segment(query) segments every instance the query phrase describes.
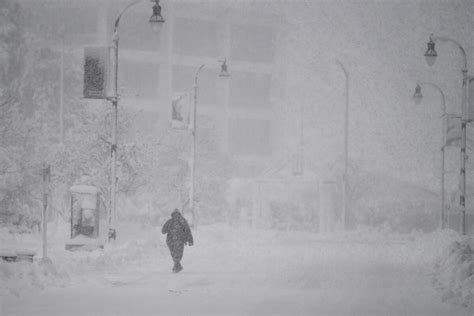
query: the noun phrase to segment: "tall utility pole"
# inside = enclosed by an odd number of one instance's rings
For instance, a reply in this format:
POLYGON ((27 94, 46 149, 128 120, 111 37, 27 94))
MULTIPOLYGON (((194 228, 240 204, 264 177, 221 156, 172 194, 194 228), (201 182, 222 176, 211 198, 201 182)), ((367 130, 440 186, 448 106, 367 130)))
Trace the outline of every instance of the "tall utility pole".
POLYGON ((460 195, 461 217, 461 232, 464 236, 467 232, 466 221, 466 163, 467 157, 466 150, 467 128, 468 108, 467 91, 468 87, 467 64, 462 71, 462 84, 463 94, 462 99, 463 111, 461 121, 461 133, 462 137, 461 142, 461 150, 460 185, 460 195))
MULTIPOLYGON (((196 72, 194 79, 194 91, 192 123, 191 129, 192 135, 191 158, 191 175, 190 198, 190 204, 192 220, 192 226, 196 228, 197 220, 195 209, 195 183, 196 151, 196 147, 197 123, 196 125, 197 117, 197 106, 198 84, 198 77, 200 72, 206 64, 202 64, 196 72)), ((218 77, 228 77, 230 76, 227 69, 226 59, 220 60, 221 64, 221 71, 218 77)))
POLYGON ((336 59, 336 61, 340 66, 344 73, 345 77, 345 99, 344 122, 344 160, 343 183, 342 189, 343 193, 343 212, 342 217, 343 229, 346 230, 346 225, 348 209, 348 189, 349 191, 348 182, 348 167, 349 133, 349 97, 349 74, 344 65, 340 61, 336 59))
POLYGON ((60 58, 60 89, 59 87, 60 93, 60 142, 62 146, 64 143, 64 36, 62 33, 61 37, 60 58))
POLYGON ((445 95, 442 90, 439 86, 433 83, 429 82, 418 82, 416 87, 414 97, 415 103, 419 104, 423 96, 421 90, 421 85, 427 85, 432 87, 436 89, 440 94, 442 103, 442 127, 441 150, 441 179, 440 188, 441 202, 440 223, 439 225, 440 229, 444 229, 446 226, 446 214, 445 191, 445 152, 446 144, 447 122, 447 117, 445 99, 445 95))
POLYGON ((427 44, 427 50, 424 55, 429 66, 432 66, 436 60, 437 54, 435 47, 436 41, 449 42, 455 44, 459 49, 463 58, 462 77, 462 100, 461 105, 462 109, 461 126, 461 133, 462 137, 461 141, 460 166, 460 175, 459 179, 460 197, 459 201, 460 205, 460 231, 464 236, 466 233, 466 225, 465 221, 466 215, 466 206, 465 202, 466 198, 466 162, 467 158, 466 151, 466 130, 468 119, 468 105, 467 94, 469 76, 468 78, 467 59, 464 48, 456 41, 447 37, 435 36, 431 33, 429 42, 427 44))
MULTIPOLYGON (((114 29, 112 41, 112 47, 114 59, 114 69, 113 73, 114 77, 113 82, 113 95, 109 98, 112 104, 113 110, 112 138, 111 153, 112 162, 111 165, 111 192, 108 222, 109 229, 108 236, 108 240, 116 240, 116 201, 117 179, 117 172, 116 168, 117 160, 117 139, 118 117, 118 102, 119 98, 118 91, 118 68, 119 32, 118 34, 120 20, 123 14, 131 7, 143 1, 144 0, 135 0, 125 7, 120 13, 116 19, 114 25, 114 29)), ((159 4, 159 0, 154 0, 155 4, 153 7, 153 13, 149 20, 150 25, 154 31, 158 32, 165 21, 161 15, 161 7, 159 4)))
POLYGON ((112 41, 113 43, 112 47, 114 56, 114 72, 113 91, 113 95, 111 99, 113 111, 112 133, 111 156, 112 161, 111 166, 111 184, 110 203, 108 221, 108 225, 109 229, 108 234, 108 240, 116 240, 116 197, 117 177, 116 173, 117 155, 117 136, 118 114, 118 47, 119 43, 118 28, 120 15, 115 24, 114 33, 112 41))
POLYGON ((192 120, 191 132, 192 134, 191 159, 191 175, 190 198, 190 204, 192 220, 191 223, 194 228, 196 225, 196 219, 194 198, 195 194, 195 176, 196 154, 196 137, 197 127, 196 125, 197 107, 198 79, 198 76, 200 72, 205 65, 203 63, 198 69, 195 75, 194 82, 194 92, 192 120))

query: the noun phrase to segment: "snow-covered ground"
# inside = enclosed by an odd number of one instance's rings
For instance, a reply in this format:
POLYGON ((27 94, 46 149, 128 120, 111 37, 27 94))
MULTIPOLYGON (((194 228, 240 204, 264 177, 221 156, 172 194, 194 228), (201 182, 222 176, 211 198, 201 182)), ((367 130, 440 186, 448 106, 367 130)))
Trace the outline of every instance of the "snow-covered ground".
POLYGON ((451 244, 439 258, 434 267, 433 280, 436 287, 442 291, 443 295, 443 300, 467 307, 474 307, 474 253, 473 249, 474 243, 472 238, 463 238, 460 242, 456 241, 451 244))
MULTIPOLYGON (((399 235, 368 231, 322 235, 299 232, 258 231, 219 224, 198 227, 194 232, 195 246, 186 248, 183 261, 184 270, 178 274, 171 273, 171 260, 159 227, 128 225, 120 227, 117 244, 91 252, 66 252, 61 237, 68 232, 64 227, 54 231, 50 254, 55 269, 35 263, 0 263, 1 315, 76 315, 205 314, 226 315, 230 314, 339 315, 473 315, 473 305, 462 306, 454 298, 456 293, 447 294, 448 278, 460 260, 441 260, 452 253, 453 242, 459 238, 456 234, 447 232, 427 234, 399 235)), ((28 244, 26 236, 20 240, 2 232, 2 242, 28 244)))

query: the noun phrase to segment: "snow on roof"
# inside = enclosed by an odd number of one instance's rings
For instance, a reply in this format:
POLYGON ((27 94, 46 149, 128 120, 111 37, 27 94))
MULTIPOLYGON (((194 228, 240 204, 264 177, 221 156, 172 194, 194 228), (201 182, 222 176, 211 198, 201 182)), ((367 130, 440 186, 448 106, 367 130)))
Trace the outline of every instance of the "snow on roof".
POLYGON ((74 193, 85 194, 96 194, 100 192, 100 191, 97 187, 86 185, 75 185, 70 188, 70 191, 74 193))

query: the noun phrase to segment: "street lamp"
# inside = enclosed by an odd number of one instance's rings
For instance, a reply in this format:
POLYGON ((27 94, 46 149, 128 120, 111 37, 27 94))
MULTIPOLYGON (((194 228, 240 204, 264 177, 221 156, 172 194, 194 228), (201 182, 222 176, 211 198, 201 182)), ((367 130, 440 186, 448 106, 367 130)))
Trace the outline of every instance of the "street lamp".
POLYGON ((428 47, 425 55, 428 65, 432 66, 436 60, 437 54, 435 50, 435 43, 438 41, 454 43, 459 49, 463 58, 462 77, 462 106, 461 129, 462 138, 461 145, 461 159, 460 174, 460 191, 461 229, 461 234, 466 234, 466 225, 465 221, 466 213, 465 199, 466 193, 466 161, 467 157, 466 152, 466 142, 467 112, 468 108, 467 103, 468 102, 467 98, 468 80, 467 57, 464 48, 455 40, 445 37, 435 36, 430 33, 430 39, 427 45, 428 47))
POLYGON ((349 118, 349 74, 344 65, 340 61, 336 59, 335 62, 340 66, 344 73, 345 79, 345 96, 344 135, 344 162, 343 185, 343 213, 342 217, 343 225, 344 230, 346 228, 346 224, 348 208, 348 200, 347 196, 348 188, 348 160, 349 134, 348 130, 349 118))
POLYGON ((414 92, 413 98, 414 102, 418 105, 421 103, 423 96, 421 91, 421 87, 419 83, 418 83, 415 89, 415 94, 414 92))
POLYGON ((445 208, 445 156, 446 134, 446 120, 447 118, 446 113, 445 96, 442 90, 436 84, 428 82, 418 82, 413 97, 414 101, 418 106, 421 102, 423 97, 421 90, 421 86, 430 86, 436 89, 440 93, 442 100, 442 130, 441 161, 441 183, 440 187, 441 193, 441 201, 440 224, 440 228, 443 229, 445 228, 446 219, 445 208))
POLYGON ((434 42, 432 37, 433 35, 431 34, 429 42, 427 44, 428 47, 427 50, 424 55, 427 62, 429 66, 435 65, 434 64, 437 56, 437 52, 435 50, 435 42, 434 42))
MULTIPOLYGON (((116 169, 117 161, 117 136, 118 114, 118 102, 119 98, 118 91, 118 59, 119 37, 118 29, 121 17, 129 8, 144 0, 137 0, 132 2, 123 9, 115 20, 114 27, 114 31, 112 39, 112 48, 114 52, 114 66, 113 95, 108 99, 111 101, 114 113, 112 129, 112 136, 111 155, 112 159, 111 170, 111 189, 110 204, 108 218, 108 224, 109 228, 108 235, 108 240, 116 240, 116 205, 117 167, 116 169)), ((153 7, 153 13, 149 20, 150 25, 154 31, 159 29, 164 22, 164 20, 161 14, 161 7, 159 4, 159 0, 154 0, 155 4, 153 7)))
POLYGON ((222 62, 221 67, 221 71, 219 75, 219 77, 230 77, 230 73, 229 75, 227 68, 226 59, 222 60, 224 61, 219 61, 222 62))
POLYGON ((153 7, 153 13, 149 20, 150 25, 153 31, 157 33, 158 32, 159 32, 161 28, 165 21, 161 14, 162 9, 159 3, 159 0, 153 0, 151 1, 155 1, 155 5, 153 7))
MULTIPOLYGON (((194 79, 194 98, 192 124, 191 128, 192 138, 192 145, 191 160, 192 158, 191 167, 191 176, 190 199, 190 206, 192 217, 192 225, 195 226, 196 220, 195 212, 194 207, 195 183, 195 176, 196 154, 196 141, 197 127, 196 123, 197 115, 197 106, 198 84, 198 77, 201 70, 206 66, 203 63, 196 72, 194 79)), ((221 67, 221 71, 218 76, 226 78, 230 76, 227 69, 226 59, 222 60, 218 62, 222 62, 221 67)))

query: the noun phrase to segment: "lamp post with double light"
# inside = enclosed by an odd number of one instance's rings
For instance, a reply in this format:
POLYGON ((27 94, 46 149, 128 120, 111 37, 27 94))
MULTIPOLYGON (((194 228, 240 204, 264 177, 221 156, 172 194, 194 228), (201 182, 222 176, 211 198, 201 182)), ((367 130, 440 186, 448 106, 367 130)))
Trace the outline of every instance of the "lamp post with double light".
MULTIPOLYGON (((116 240, 116 206, 117 168, 117 145, 118 111, 118 103, 119 99, 118 90, 118 72, 119 62, 118 58, 119 42, 119 26, 120 20, 124 13, 131 7, 145 0, 138 0, 132 2, 123 9, 115 20, 112 41, 112 47, 114 59, 113 84, 113 92, 112 96, 108 98, 111 101, 113 109, 112 137, 111 154, 112 161, 111 166, 111 175, 110 204, 108 218, 108 225, 109 229, 108 234, 108 240, 116 240)), ((152 16, 150 17, 149 22, 153 31, 158 32, 165 21, 161 15, 161 7, 158 0, 150 0, 154 3, 152 16)))
POLYGON ((442 90, 436 84, 429 82, 418 82, 413 97, 414 100, 417 105, 421 103, 423 96, 421 89, 421 86, 430 86, 437 90, 440 93, 442 101, 441 105, 442 107, 442 123, 441 156, 441 180, 440 184, 441 204, 440 219, 439 225, 442 230, 446 227, 446 215, 445 208, 446 210, 445 201, 445 157, 446 135, 446 123, 447 117, 445 100, 445 96, 442 90))
POLYGON ((460 229, 462 234, 466 234, 466 167, 466 161, 467 157, 466 152, 466 130, 468 119, 468 100, 467 96, 468 92, 468 84, 469 76, 468 78, 467 59, 464 48, 456 41, 447 37, 435 36, 431 33, 429 41, 427 44, 427 49, 424 55, 429 66, 434 65, 437 55, 435 48, 436 42, 449 42, 456 45, 459 49, 463 58, 463 65, 461 70, 462 76, 462 105, 461 128, 461 150, 460 159, 461 163, 460 170, 460 213, 461 211, 460 229))
MULTIPOLYGON (((196 225, 195 202, 194 200, 195 192, 195 184, 196 150, 196 141, 197 127, 196 123, 197 117, 197 108, 198 86, 198 78, 201 71, 205 66, 203 63, 196 72, 194 79, 194 94, 192 114, 192 122, 191 131, 192 135, 191 158, 191 180, 189 204, 191 210, 192 220, 192 226, 195 227, 196 225)), ((218 62, 222 62, 221 66, 221 70, 219 74, 219 77, 227 78, 231 75, 228 73, 226 59, 225 59, 218 62)))

